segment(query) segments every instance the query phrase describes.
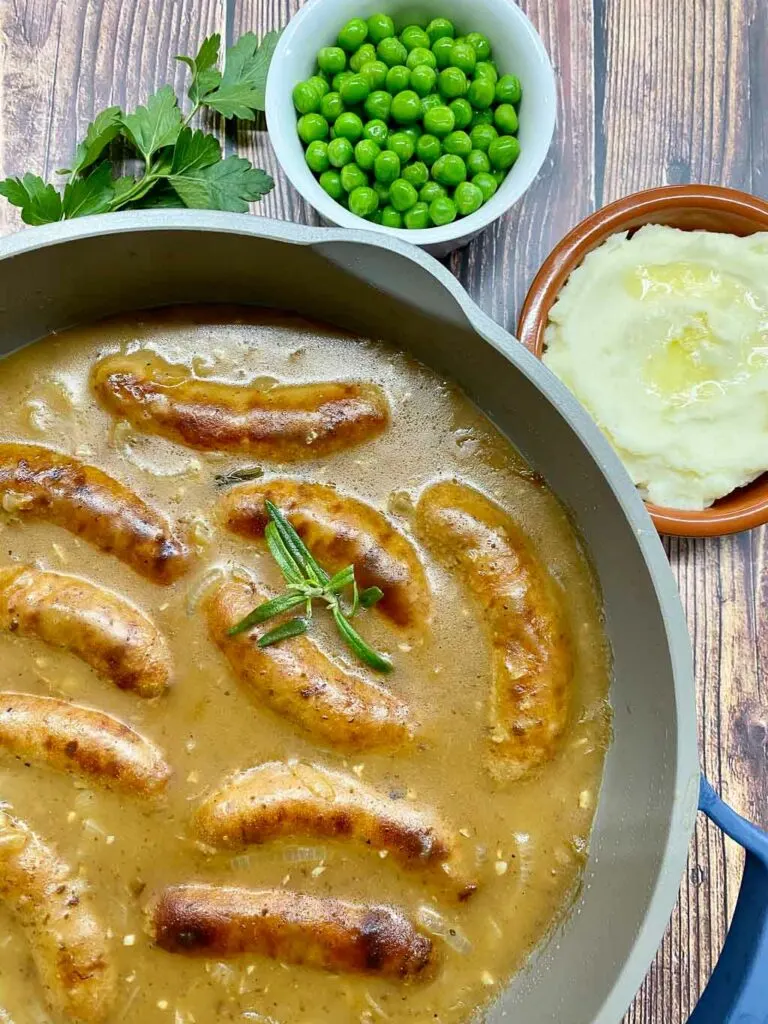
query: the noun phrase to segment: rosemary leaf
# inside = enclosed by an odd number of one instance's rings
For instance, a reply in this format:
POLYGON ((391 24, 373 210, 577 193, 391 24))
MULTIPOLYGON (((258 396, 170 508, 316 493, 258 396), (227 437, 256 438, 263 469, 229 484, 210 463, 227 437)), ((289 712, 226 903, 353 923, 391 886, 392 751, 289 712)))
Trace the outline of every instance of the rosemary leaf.
POLYGON ((279 596, 260 605, 227 632, 230 637, 245 632, 255 626, 289 610, 306 601, 306 595, 302 593, 288 593, 279 596))
POLYGON ((261 466, 255 466, 251 467, 245 467, 222 474, 217 474, 214 479, 215 484, 217 488, 221 489, 251 480, 261 478, 264 472, 261 466))
POLYGON ((304 576, 299 565, 284 543, 273 520, 266 525, 265 538, 270 551, 286 580, 290 584, 297 584, 304 581, 304 576))
POLYGON ((300 617, 296 617, 289 620, 272 630, 266 633, 259 639, 258 644, 259 648, 264 648, 290 638, 298 636, 307 632, 308 627, 308 623, 306 619, 300 617))
POLYGON ((393 666, 391 662, 368 645, 349 623, 342 613, 339 607, 335 605, 332 609, 333 618, 342 637, 351 649, 361 661, 377 671, 387 673, 393 670, 393 666))
POLYGON ((370 608, 381 600, 384 596, 383 590, 376 586, 372 586, 361 591, 359 597, 359 603, 364 608, 370 608))
POLYGON ((316 561, 294 528, 280 510, 270 501, 266 499, 265 504, 268 513, 275 524, 284 543, 301 568, 305 576, 312 582, 324 585, 330 580, 330 576, 316 561))

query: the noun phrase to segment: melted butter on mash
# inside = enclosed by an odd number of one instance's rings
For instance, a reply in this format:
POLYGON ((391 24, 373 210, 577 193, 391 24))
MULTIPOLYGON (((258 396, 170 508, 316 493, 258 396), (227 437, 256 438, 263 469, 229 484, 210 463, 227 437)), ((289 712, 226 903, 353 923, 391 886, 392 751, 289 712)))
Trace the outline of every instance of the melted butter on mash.
POLYGON ((745 237, 648 225, 630 237, 618 233, 607 240, 572 273, 549 314, 544 362, 573 392, 611 441, 643 497, 659 505, 683 509, 702 509, 768 470, 768 232, 745 237))

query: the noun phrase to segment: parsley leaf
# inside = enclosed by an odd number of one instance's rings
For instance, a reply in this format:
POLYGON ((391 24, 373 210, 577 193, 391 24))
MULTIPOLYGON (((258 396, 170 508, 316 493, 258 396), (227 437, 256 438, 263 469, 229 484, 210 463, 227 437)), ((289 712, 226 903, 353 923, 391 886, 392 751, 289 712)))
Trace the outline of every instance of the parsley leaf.
POLYGON ((154 186, 149 192, 130 204, 130 208, 140 209, 179 208, 184 208, 185 204, 171 186, 167 182, 163 181, 154 186))
POLYGON ((99 113, 88 126, 84 140, 77 145, 73 166, 68 173, 73 177, 79 174, 96 162, 108 145, 115 139, 122 129, 122 110, 114 105, 99 113))
POLYGON ((216 163, 221 160, 221 148, 217 138, 200 130, 194 131, 189 128, 182 128, 173 151, 171 170, 171 175, 188 175, 194 170, 206 167, 216 163))
POLYGON ((164 86, 150 97, 146 106, 139 106, 133 114, 125 115, 122 120, 123 127, 129 139, 144 158, 148 165, 151 158, 159 149, 174 144, 182 128, 182 115, 175 95, 171 86, 164 86))
POLYGON ((242 120, 255 120, 256 111, 264 111, 267 73, 273 53, 281 33, 273 31, 264 36, 260 45, 255 33, 246 33, 227 51, 225 68, 219 87, 202 98, 202 104, 229 118, 236 117, 242 120))
POLYGON ((179 55, 175 59, 184 63, 190 68, 193 78, 187 96, 197 108, 203 97, 216 88, 221 80, 221 74, 216 66, 218 62, 221 38, 219 33, 215 33, 204 40, 195 58, 179 55))
POLYGON ((182 174, 171 174, 168 179, 187 207, 199 209, 211 209, 235 212, 247 212, 249 202, 256 201, 271 190, 274 184, 272 178, 262 170, 253 168, 247 159, 235 156, 231 156, 223 160, 204 167, 197 166, 182 174))
POLYGON ((94 168, 86 178, 79 177, 72 180, 65 186, 63 201, 63 210, 65 218, 72 218, 93 214, 109 212, 115 192, 110 163, 105 160, 94 168))
POLYGON ((22 220, 29 225, 35 226, 57 221, 62 218, 62 206, 61 197, 52 184, 45 183, 39 176, 28 173, 21 178, 8 178, 0 182, 0 192, 11 204, 21 208, 22 220))

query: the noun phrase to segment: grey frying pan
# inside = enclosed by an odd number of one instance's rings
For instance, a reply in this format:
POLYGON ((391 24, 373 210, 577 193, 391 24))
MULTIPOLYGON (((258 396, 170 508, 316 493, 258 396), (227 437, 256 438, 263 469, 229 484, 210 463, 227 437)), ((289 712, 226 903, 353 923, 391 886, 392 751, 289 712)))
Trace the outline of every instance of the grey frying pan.
POLYGON ((477 308, 443 266, 409 245, 364 232, 320 230, 238 215, 173 210, 138 212, 66 222, 21 233, 0 243, 0 351, 4 354, 49 332, 115 312, 183 302, 235 302, 284 308, 390 341, 454 380, 522 451, 572 513, 599 575, 616 669, 611 696, 615 714, 615 737, 608 758, 585 883, 576 912, 510 985, 487 1019, 542 1024, 618 1024, 652 960, 674 906, 701 795, 701 809, 748 849, 742 895, 721 962, 693 1019, 699 1024, 765 1024, 768 1020, 768 838, 727 809, 700 777, 696 741, 693 675, 686 624, 663 549, 634 487, 607 443, 572 397, 541 364, 477 308))

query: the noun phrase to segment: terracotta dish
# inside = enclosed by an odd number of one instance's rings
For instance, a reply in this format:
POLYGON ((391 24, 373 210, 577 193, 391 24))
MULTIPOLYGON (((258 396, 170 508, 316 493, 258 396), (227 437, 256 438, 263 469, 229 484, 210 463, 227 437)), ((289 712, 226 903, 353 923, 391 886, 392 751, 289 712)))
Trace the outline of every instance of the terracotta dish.
MULTIPOLYGON (((745 235, 768 230, 768 203, 744 192, 706 185, 686 185, 655 188, 627 196, 587 217, 565 236, 546 259, 533 282, 525 300, 518 324, 518 338, 540 359, 544 349, 544 338, 550 310, 570 274, 588 254, 614 233, 637 229, 647 224, 660 224, 686 230, 704 230, 745 235)), ((678 510, 646 503, 658 532, 680 536, 718 536, 753 528, 768 522, 768 476, 767 472, 746 487, 736 490, 703 511, 678 510)))

